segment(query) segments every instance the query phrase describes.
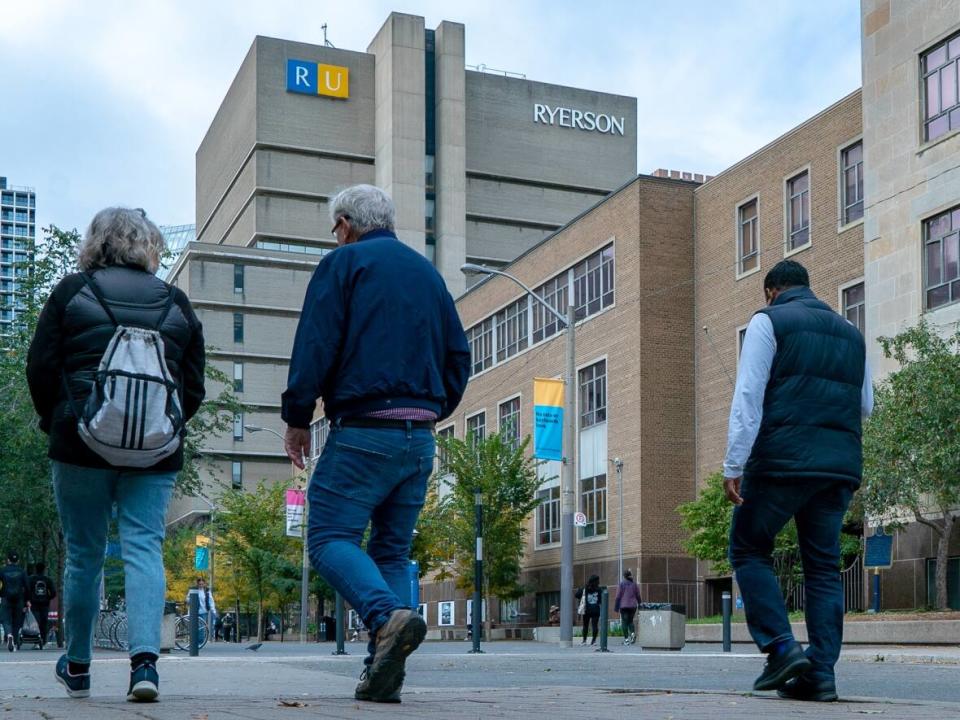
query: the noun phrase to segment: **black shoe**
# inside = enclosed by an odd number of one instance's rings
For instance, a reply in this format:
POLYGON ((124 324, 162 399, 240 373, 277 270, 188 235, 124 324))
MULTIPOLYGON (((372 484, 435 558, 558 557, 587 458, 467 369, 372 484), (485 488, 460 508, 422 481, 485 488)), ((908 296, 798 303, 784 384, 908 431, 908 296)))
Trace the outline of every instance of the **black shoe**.
POLYGON ((374 702, 396 702, 394 698, 401 689, 405 674, 405 659, 420 646, 426 634, 426 624, 418 612, 404 608, 393 611, 385 624, 378 629, 376 637, 376 649, 363 692, 364 698, 374 702))
POLYGON ((818 702, 834 702, 838 700, 835 683, 830 680, 814 680, 802 675, 788 682, 776 692, 780 698, 795 700, 818 702))
POLYGON ((756 680, 753 687, 754 691, 761 691, 776 690, 780 688, 790 680, 808 671, 812 666, 810 661, 803 652, 799 644, 794 641, 789 649, 775 655, 769 655, 762 674, 756 680))
POLYGON ((90 696, 90 676, 89 672, 81 674, 75 675, 70 674, 67 656, 63 655, 59 659, 57 663, 55 672, 57 681, 61 683, 66 689, 68 696, 72 698, 85 698, 90 696))
POLYGON ((159 695, 159 677, 154 660, 144 660, 138 664, 136 668, 131 671, 130 684, 127 696, 127 701, 138 702, 149 702, 156 701, 159 695))

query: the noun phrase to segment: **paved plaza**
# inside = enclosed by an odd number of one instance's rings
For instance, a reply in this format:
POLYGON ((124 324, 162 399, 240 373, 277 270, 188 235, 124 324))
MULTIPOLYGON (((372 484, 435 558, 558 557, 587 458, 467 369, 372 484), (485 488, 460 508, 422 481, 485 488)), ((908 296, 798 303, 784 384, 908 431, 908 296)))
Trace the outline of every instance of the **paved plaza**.
POLYGON ((215 645, 196 659, 180 653, 164 657, 160 662, 162 703, 138 706, 123 701, 127 680, 126 658, 116 653, 98 652, 93 669, 93 696, 87 700, 68 700, 52 678, 57 649, 0 655, 0 718, 32 720, 141 718, 191 720, 285 718, 289 720, 370 716, 424 718, 526 718, 546 715, 552 720, 587 717, 598 720, 623 717, 705 719, 752 717, 769 718, 846 718, 868 715, 914 719, 960 717, 960 652, 955 648, 863 648, 847 650, 837 670, 842 702, 830 705, 786 702, 769 693, 754 695, 747 692, 763 661, 749 646, 737 646, 731 655, 719 654, 717 646, 688 646, 683 653, 646 652, 614 645, 607 655, 579 646, 565 652, 547 644, 502 642, 486 645, 484 655, 468 655, 468 643, 428 643, 408 662, 408 677, 402 705, 375 705, 353 701, 352 694, 360 668, 362 645, 347 644, 348 656, 332 656, 332 644, 267 643, 256 653, 239 646, 215 645))

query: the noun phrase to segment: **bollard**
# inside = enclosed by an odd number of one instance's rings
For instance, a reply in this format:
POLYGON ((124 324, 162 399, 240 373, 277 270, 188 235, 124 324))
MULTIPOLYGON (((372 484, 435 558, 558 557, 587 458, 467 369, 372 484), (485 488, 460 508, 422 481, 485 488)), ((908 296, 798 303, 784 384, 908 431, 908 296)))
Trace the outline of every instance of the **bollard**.
POLYGON ((731 623, 732 601, 730 592, 724 591, 722 594, 722 642, 723 652, 731 652, 731 623))
POLYGON ((880 576, 880 572, 879 568, 874 568, 873 583, 873 602, 872 613, 879 613, 881 609, 881 599, 880 576))
POLYGON ((600 629, 600 646, 597 651, 602 653, 609 652, 608 645, 609 614, 608 607, 608 591, 606 587, 601 588, 601 594, 600 629))
POLYGON ((188 606, 189 624, 189 656, 196 657, 199 655, 199 593, 190 593, 188 606))
POLYGON ((344 645, 345 641, 344 618, 344 604, 343 597, 337 592, 335 606, 336 632, 336 649, 333 655, 347 655, 344 645))

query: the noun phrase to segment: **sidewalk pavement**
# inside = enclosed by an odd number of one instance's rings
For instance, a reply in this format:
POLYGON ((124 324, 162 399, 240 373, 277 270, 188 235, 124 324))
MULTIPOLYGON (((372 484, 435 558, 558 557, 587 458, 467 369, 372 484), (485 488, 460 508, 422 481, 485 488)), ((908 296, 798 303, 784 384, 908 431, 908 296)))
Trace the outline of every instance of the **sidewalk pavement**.
POLYGON ((639 690, 626 691, 553 687, 529 687, 504 690, 448 689, 405 692, 402 705, 360 703, 348 697, 314 695, 257 699, 243 698, 170 697, 158 703, 136 705, 117 699, 70 700, 29 698, 0 701, 3 720, 130 720, 131 716, 153 720, 275 720, 311 720, 315 718, 347 719, 360 717, 488 719, 546 717, 552 720, 620 720, 626 717, 702 720, 753 718, 772 720, 796 718, 826 720, 862 715, 869 715, 916 720, 939 720, 960 715, 960 704, 938 702, 851 700, 828 704, 816 704, 786 701, 774 697, 715 692, 639 690))

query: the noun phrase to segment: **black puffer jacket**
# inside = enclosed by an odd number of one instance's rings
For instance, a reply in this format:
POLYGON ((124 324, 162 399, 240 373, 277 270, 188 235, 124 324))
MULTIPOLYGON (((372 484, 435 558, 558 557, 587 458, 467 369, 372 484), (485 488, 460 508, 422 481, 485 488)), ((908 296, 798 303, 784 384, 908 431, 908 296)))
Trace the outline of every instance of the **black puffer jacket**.
MULTIPOLYGON (((107 468, 113 467, 86 446, 77 433, 77 422, 63 385, 68 382, 77 408, 82 407, 88 396, 101 358, 115 331, 115 326, 79 273, 66 277, 55 287, 42 312, 28 355, 27 376, 34 405, 41 419, 41 428, 50 435, 49 458, 84 467, 107 468)), ((167 367, 180 390, 183 414, 187 420, 196 413, 204 397, 204 344, 201 325, 184 293, 137 267, 115 266, 94 271, 92 277, 118 322, 123 325, 155 329, 172 291, 174 303, 160 330, 163 337, 167 367)), ((182 445, 180 450, 148 470, 175 471, 183 467, 182 445)))

